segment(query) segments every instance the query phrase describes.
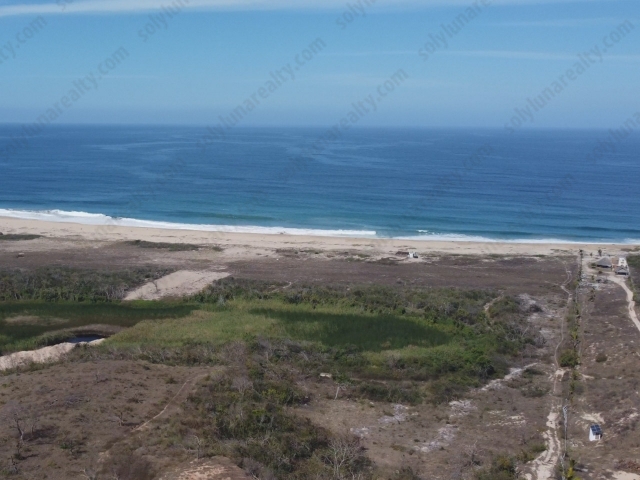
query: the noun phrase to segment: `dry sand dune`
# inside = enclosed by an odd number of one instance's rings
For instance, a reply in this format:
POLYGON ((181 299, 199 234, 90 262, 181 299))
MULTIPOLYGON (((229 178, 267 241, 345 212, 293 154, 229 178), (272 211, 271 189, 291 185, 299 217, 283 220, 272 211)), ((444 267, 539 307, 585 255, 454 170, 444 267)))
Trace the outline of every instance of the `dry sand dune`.
MULTIPOLYGON (((63 343, 51 346, 32 351, 23 351, 0 357, 0 371, 16 368, 31 363, 44 363, 56 361, 69 352, 79 344, 75 343, 63 343)), ((87 343, 90 345, 98 345, 105 339, 100 339, 87 343)))

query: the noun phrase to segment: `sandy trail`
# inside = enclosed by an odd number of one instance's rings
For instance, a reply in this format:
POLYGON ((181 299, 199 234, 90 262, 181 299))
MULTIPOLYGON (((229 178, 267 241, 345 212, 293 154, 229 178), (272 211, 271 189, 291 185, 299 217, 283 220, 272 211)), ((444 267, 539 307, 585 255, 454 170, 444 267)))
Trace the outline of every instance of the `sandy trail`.
POLYGON ((159 279, 154 282, 150 282, 131 292, 125 297, 125 301, 140 300, 156 300, 167 297, 182 297, 198 293, 211 283, 215 281, 229 276, 227 272, 197 271, 180 270, 159 279))
POLYGON ((617 284, 622 287, 625 291, 627 296, 628 308, 628 312, 631 319, 640 332, 640 322, 636 313, 635 308, 634 294, 632 290, 628 286, 625 279, 622 278, 615 275, 610 275, 608 278, 613 282, 617 284))
POLYGON ((615 472, 613 478, 615 480, 640 480, 640 475, 624 472, 615 472))
POLYGON ((169 402, 162 411, 147 421, 133 429, 132 432, 141 431, 148 428, 152 422, 166 414, 168 411, 177 410, 191 392, 197 383, 199 381, 207 376, 209 374, 203 373, 204 374, 197 375, 191 378, 184 383, 178 392, 169 402))
POLYGON ((512 380, 522 375, 524 371, 537 365, 537 362, 525 366, 520 368, 512 368, 506 376, 500 379, 495 379, 491 381, 486 385, 479 390, 481 391, 487 391, 502 388, 503 384, 512 380))
MULTIPOLYGON (((80 343, 62 343, 57 345, 46 347, 32 351, 23 351, 0 357, 0 371, 7 370, 20 367, 30 363, 43 363, 54 362, 58 360, 64 355, 73 350, 76 346, 84 344, 84 342, 80 343)), ((100 339, 88 343, 88 345, 98 345, 105 339, 100 339)))
POLYGON ((142 424, 133 429, 132 432, 137 432, 148 429, 150 424, 154 421, 168 413, 171 414, 178 410, 182 404, 193 390, 198 382, 210 374, 208 373, 204 373, 192 377, 183 384, 175 395, 162 410, 162 411, 142 424))

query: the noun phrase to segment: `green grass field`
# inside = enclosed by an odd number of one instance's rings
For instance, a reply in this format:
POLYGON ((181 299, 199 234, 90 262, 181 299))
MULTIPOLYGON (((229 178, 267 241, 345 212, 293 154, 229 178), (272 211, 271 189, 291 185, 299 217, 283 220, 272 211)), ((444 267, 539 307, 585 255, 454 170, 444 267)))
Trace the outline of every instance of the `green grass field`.
MULTIPOLYGON (((196 296, 180 302, 148 302, 94 301, 109 284, 138 283, 159 273, 142 269, 120 273, 106 273, 43 270, 35 279, 20 273, 13 277, 5 273, 0 289, 6 292, 21 286, 29 300, 0 303, 0 349, 3 353, 47 345, 68 337, 71 331, 97 325, 126 327, 105 343, 103 349, 126 351, 170 349, 177 353, 172 356, 175 362, 198 363, 199 359, 192 351, 197 347, 220 349, 233 342, 242 342, 252 348, 259 342, 271 342, 275 351, 287 342, 293 342, 309 356, 316 358, 315 368, 330 371, 341 377, 377 380, 437 381, 449 378, 444 387, 446 396, 455 394, 456 389, 478 384, 507 371, 507 357, 519 351, 530 339, 510 335, 522 320, 514 299, 503 299, 491 308, 489 318, 482 307, 496 296, 488 292, 441 289, 426 290, 374 287, 302 287, 284 290, 277 285, 228 279, 215 283, 196 296), (49 295, 53 291, 63 291, 63 294, 49 295), (42 301, 43 296, 54 301, 42 301)), ((218 361, 207 356, 205 362, 218 361)))
POLYGON ((184 304, 157 304, 146 302, 128 304, 116 303, 74 303, 68 302, 52 303, 27 301, 29 302, 0 302, 0 353, 4 354, 15 351, 33 349, 59 342, 74 335, 68 332, 95 325, 122 327, 131 327, 144 320, 153 320, 184 317, 194 308, 184 304))

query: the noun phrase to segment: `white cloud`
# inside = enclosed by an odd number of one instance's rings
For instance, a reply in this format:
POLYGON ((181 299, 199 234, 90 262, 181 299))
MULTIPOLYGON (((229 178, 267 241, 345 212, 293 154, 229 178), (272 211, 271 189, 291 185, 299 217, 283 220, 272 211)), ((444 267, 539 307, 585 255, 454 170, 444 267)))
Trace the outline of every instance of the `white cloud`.
POLYGON ((518 28, 523 27, 563 28, 571 28, 608 25, 617 25, 625 22, 625 19, 617 18, 604 18, 584 18, 578 19, 574 18, 562 19, 555 19, 535 21, 500 22, 486 23, 487 26, 510 27, 514 27, 518 28))
MULTIPOLYGON (((440 54, 447 55, 453 55, 470 57, 489 58, 495 58, 519 60, 532 60, 551 61, 555 60, 564 61, 572 61, 576 59, 579 52, 573 53, 538 52, 528 51, 485 50, 484 50, 475 50, 471 51, 444 51, 440 54)), ((604 59, 606 62, 613 60, 625 62, 636 62, 640 61, 640 55, 613 55, 605 54, 604 59)))
MULTIPOLYGON (((311 9, 342 10, 347 8, 348 0, 61 0, 44 3, 31 3, 17 2, 10 4, 0 5, 0 17, 25 15, 68 14, 112 14, 143 13, 156 10, 163 6, 176 5, 180 2, 190 10, 290 10, 311 9)), ((474 2, 467 0, 387 0, 384 4, 380 3, 380 8, 399 7, 425 8, 434 7, 466 7, 474 2)), ((494 0, 490 3, 495 6, 504 5, 521 5, 555 3, 615 2, 620 0, 494 0)))

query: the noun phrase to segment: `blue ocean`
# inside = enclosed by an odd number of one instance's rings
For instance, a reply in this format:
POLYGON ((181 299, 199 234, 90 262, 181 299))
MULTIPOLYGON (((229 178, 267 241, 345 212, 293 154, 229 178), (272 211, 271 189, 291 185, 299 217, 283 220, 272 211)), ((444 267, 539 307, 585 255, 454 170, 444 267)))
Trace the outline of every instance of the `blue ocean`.
POLYGON ((355 129, 338 136, 325 129, 279 128, 240 128, 226 132, 224 138, 211 138, 204 127, 90 126, 55 126, 20 143, 21 126, 0 126, 0 216, 98 224, 103 223, 203 230, 406 238, 466 240, 640 242, 640 135, 634 131, 538 130, 523 131, 444 129, 355 129))

